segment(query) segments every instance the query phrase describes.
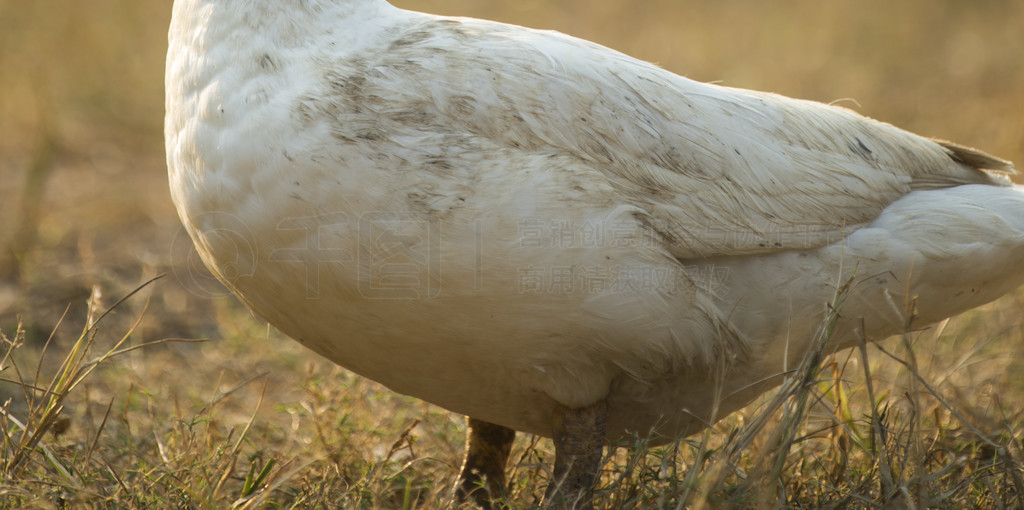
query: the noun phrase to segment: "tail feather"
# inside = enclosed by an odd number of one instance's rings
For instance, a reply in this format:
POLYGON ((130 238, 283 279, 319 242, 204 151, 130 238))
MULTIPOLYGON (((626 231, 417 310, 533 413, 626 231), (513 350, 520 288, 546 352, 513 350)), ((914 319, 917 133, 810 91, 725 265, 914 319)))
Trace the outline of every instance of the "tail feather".
POLYGON ((976 149, 964 146, 947 141, 935 139, 934 141, 947 150, 950 158, 960 163, 982 170, 987 170, 1012 174, 1016 173, 1012 162, 996 157, 976 149))

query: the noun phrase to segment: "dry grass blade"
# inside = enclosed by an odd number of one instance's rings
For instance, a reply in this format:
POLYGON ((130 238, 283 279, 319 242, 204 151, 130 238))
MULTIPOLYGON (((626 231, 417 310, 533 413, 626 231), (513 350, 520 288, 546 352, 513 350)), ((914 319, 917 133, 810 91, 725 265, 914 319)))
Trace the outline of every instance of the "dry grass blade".
MULTIPOLYGON (((84 328, 58 366, 56 375, 43 387, 25 381, 17 364, 12 363, 17 380, 4 382, 19 384, 25 395, 27 417, 23 422, 10 413, 9 407, 4 408, 5 421, 14 425, 14 429, 5 426, 3 430, 5 447, 8 454, 0 462, 0 474, 6 480, 18 477, 20 471, 33 452, 40 451, 66 482, 76 486, 82 484, 46 447, 39 445, 44 436, 60 423, 64 400, 72 392, 105 360, 134 348, 121 349, 122 345, 128 340, 143 318, 141 314, 133 326, 111 347, 94 359, 86 361, 95 346, 97 328, 102 319, 132 296, 162 276, 158 276, 145 282, 101 313, 95 307, 98 288, 94 290, 84 328)), ((56 332, 64 316, 51 333, 44 346, 34 373, 37 381, 41 378, 43 359, 51 345, 56 332)), ((20 344, 16 342, 8 342, 9 348, 4 360, 11 360, 11 351, 20 344)), ((151 342, 140 346, 150 345, 157 342, 151 342)))

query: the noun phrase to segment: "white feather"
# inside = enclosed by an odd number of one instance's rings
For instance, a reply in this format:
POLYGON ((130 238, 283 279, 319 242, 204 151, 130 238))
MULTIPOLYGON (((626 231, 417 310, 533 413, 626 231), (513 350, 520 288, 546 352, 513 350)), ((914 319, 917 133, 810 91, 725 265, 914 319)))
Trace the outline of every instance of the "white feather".
POLYGON ((833 346, 850 346, 862 318, 872 341, 900 332, 908 321, 884 301, 916 302, 912 327, 923 326, 991 300, 1024 282, 1024 191, 989 170, 1012 171, 1008 163, 952 144, 932 141, 836 107, 692 81, 600 46, 559 34, 464 18, 444 18, 399 10, 380 0, 175 0, 167 65, 166 139, 172 196, 182 219, 209 269, 257 313, 318 353, 360 374, 457 412, 520 430, 550 435, 555 406, 579 407, 608 400, 610 438, 629 432, 690 433, 704 426, 719 394, 721 417, 773 385, 802 355, 840 283, 852 276, 856 282, 833 346), (724 359, 731 368, 717 388, 711 373, 724 359))

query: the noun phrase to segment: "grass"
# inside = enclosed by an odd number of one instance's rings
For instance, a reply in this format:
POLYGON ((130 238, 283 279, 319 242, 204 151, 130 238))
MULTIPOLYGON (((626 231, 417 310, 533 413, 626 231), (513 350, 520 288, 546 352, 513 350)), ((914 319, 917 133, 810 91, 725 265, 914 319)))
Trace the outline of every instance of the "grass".
MULTIPOLYGON (((200 268, 168 199, 162 147, 162 59, 170 2, 119 0, 24 2, 0 1, 0 198, 0 274, 0 329, 3 335, 0 393, 2 457, 0 461, 0 508, 449 508, 464 441, 462 418, 339 370, 257 321, 200 268), (162 342, 169 338, 202 338, 205 342, 162 342)), ((706 432, 667 446, 618 448, 607 458, 598 503, 607 508, 815 507, 1012 508, 1021 506, 1024 379, 1021 291, 937 326, 872 346, 812 360, 779 391, 724 419, 706 432)), ((1024 162, 1024 2, 946 0, 789 2, 784 6, 744 0, 727 2, 650 0, 639 9, 634 2, 405 0, 403 6, 564 30, 655 62, 690 77, 829 102, 850 97, 842 104, 908 129, 974 146, 1015 161, 1024 162)), ((549 441, 521 435, 514 448, 509 502, 526 509, 540 500, 553 456, 549 441)))
MULTIPOLYGON (((463 428, 457 417, 416 400, 391 393, 372 383, 314 359, 299 368, 301 351, 264 359, 249 347, 255 331, 242 331, 216 342, 174 344, 164 340, 136 342, 137 324, 101 345, 101 330, 125 299, 100 314, 99 292, 95 293, 78 337, 62 349, 53 344, 55 333, 37 350, 22 328, 2 337, 4 384, 13 391, 0 408, 3 460, 0 464, 0 508, 456 508, 450 493, 460 458, 463 428), (223 367, 215 384, 190 386, 189 362, 183 356, 223 367), (287 397, 271 389, 275 386, 298 392, 287 397)), ((1011 396, 995 393, 1008 388, 1006 381, 985 372, 981 384, 953 384, 978 364, 1005 366, 1017 362, 991 343, 1020 341, 1020 331, 988 333, 974 319, 999 313, 1000 302, 922 333, 908 334, 891 343, 832 355, 814 350, 777 393, 723 420, 704 433, 667 446, 649 447, 641 440, 608 453, 598 503, 601 508, 838 507, 964 508, 1015 508, 1024 492, 1022 415, 1011 396), (917 360, 912 343, 957 344, 972 335, 980 340, 963 354, 950 351, 917 360)), ((514 449, 509 505, 519 509, 539 503, 553 454, 547 440, 521 436, 514 449)), ((274 334, 262 342, 283 340, 274 334)), ((820 338, 830 334, 827 321, 820 338)))

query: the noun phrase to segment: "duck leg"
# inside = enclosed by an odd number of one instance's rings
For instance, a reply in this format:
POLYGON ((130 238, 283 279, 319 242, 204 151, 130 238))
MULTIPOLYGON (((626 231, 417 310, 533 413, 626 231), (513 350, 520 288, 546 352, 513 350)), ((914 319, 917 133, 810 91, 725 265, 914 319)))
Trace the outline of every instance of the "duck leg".
POLYGON ((554 478, 546 493, 545 502, 559 508, 588 509, 592 508, 592 495, 600 469, 607 422, 607 408, 604 400, 592 405, 577 409, 563 408, 556 413, 556 421, 553 440, 555 448, 554 478))
POLYGON ((466 454, 457 488, 457 497, 463 501, 471 497, 482 508, 488 510, 492 508, 494 503, 504 494, 506 481, 505 472, 507 461, 516 432, 509 428, 473 418, 467 417, 468 432, 466 454), (480 482, 485 479, 485 486, 480 482))

